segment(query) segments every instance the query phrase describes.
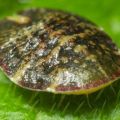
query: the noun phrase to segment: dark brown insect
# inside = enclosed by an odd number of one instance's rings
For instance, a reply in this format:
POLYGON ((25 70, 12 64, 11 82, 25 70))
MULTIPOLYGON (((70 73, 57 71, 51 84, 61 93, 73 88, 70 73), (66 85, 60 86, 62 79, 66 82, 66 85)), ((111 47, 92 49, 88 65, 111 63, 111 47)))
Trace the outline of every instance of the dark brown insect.
POLYGON ((96 91, 112 83, 120 77, 120 55, 118 49, 109 36, 101 30, 93 23, 88 20, 78 16, 65 12, 55 10, 43 9, 31 9, 25 11, 19 12, 16 16, 12 16, 8 17, 0 22, 0 66, 1 68, 13 82, 20 86, 31 90, 42 91, 46 91, 55 93, 72 94, 88 94, 96 91))

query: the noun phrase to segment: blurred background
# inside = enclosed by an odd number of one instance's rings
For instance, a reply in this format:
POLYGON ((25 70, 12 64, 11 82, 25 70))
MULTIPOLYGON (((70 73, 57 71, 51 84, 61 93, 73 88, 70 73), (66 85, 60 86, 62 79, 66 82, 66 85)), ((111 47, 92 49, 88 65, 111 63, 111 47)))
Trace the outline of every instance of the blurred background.
MULTIPOLYGON (((10 82, 1 71, 0 74, 0 120, 57 120, 109 120, 120 120, 120 92, 119 81, 115 82, 113 85, 106 88, 102 90, 88 96, 83 95, 78 96, 68 95, 56 95, 48 93, 41 93, 29 91, 18 87, 10 82)), ((92 21, 104 29, 112 38, 115 43, 120 47, 120 1, 116 0, 91 0, 93 1, 87 0, 0 0, 0 19, 2 19, 9 15, 15 14, 18 10, 36 7, 45 8, 59 9, 80 15, 85 17, 92 21)))

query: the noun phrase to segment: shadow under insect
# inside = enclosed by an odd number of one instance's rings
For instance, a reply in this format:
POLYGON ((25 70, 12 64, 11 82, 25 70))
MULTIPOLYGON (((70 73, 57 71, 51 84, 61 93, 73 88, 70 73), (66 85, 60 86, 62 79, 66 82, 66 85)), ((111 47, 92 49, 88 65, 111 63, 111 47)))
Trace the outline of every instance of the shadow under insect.
POLYGON ((116 108, 116 103, 118 103, 120 99, 120 91, 119 87, 120 81, 118 81, 114 83, 110 86, 106 88, 92 94, 86 95, 62 95, 58 94, 46 93, 34 92, 18 88, 16 89, 20 92, 18 93, 23 95, 23 97, 24 101, 28 104, 33 107, 34 110, 38 113, 41 111, 51 116, 55 114, 59 114, 59 115, 64 117, 65 116, 68 114, 79 117, 80 116, 83 114, 86 114, 86 116, 96 115, 94 116, 101 115, 103 111, 106 115, 110 113, 110 111, 116 108), (88 114, 90 113, 94 112, 93 113, 95 114, 88 114))

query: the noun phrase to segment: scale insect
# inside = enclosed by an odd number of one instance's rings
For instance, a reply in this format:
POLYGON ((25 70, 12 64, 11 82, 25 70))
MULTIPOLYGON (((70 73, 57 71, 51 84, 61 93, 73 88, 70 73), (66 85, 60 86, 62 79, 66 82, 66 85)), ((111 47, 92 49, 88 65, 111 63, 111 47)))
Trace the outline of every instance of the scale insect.
POLYGON ((120 55, 117 47, 112 41, 110 37, 96 25, 88 20, 82 17, 65 12, 57 10, 43 9, 27 9, 29 10, 22 11, 15 15, 14 16, 6 17, 6 19, 0 21, 0 66, 2 71, 9 77, 11 81, 18 85, 22 87, 30 90, 50 92, 54 93, 63 94, 87 94, 92 93, 107 86, 111 84, 115 81, 120 77, 120 55))

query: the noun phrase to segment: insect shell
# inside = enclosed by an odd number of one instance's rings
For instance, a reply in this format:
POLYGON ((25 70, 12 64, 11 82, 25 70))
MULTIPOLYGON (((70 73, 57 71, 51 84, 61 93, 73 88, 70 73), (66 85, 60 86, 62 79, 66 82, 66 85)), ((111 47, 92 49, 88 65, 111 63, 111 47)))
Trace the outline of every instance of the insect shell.
POLYGON ((3 72, 4 71, 11 81, 24 88, 37 91, 43 91, 55 93, 68 94, 88 94, 96 91, 105 87, 109 85, 115 81, 120 77, 120 57, 118 49, 109 36, 101 30, 93 23, 86 19, 66 12, 54 10, 44 9, 30 9, 18 13, 17 15, 8 17, 5 19, 0 21, 0 66, 3 72))

